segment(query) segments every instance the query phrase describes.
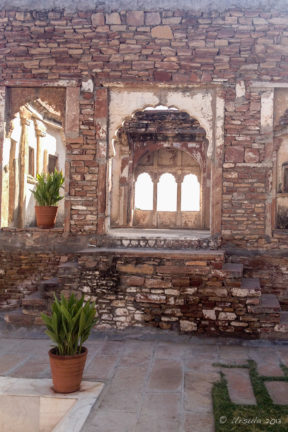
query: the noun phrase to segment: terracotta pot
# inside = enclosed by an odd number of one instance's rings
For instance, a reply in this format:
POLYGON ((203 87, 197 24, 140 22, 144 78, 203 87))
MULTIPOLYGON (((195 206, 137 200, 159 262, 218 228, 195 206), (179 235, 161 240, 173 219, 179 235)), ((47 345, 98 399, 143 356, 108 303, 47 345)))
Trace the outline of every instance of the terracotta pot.
POLYGON ((37 226, 40 228, 47 229, 52 228, 55 226, 56 216, 58 208, 57 206, 35 206, 35 210, 37 226))
POLYGON ((84 347, 82 349, 82 353, 70 356, 62 356, 55 354, 56 349, 52 348, 49 352, 50 364, 52 376, 53 384, 53 388, 55 392, 60 393, 70 393, 75 392, 79 390, 86 361, 88 349, 84 347))

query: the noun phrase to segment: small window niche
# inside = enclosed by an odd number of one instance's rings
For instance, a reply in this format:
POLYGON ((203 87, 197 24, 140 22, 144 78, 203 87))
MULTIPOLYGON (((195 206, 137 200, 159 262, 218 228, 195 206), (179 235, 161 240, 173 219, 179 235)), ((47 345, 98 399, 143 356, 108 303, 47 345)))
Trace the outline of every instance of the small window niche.
POLYGON ((58 156, 49 154, 48 159, 48 171, 49 173, 53 173, 57 167, 58 160, 58 156))
POLYGON ((28 172, 29 176, 34 177, 35 177, 35 153, 34 148, 29 146, 28 155, 28 172))

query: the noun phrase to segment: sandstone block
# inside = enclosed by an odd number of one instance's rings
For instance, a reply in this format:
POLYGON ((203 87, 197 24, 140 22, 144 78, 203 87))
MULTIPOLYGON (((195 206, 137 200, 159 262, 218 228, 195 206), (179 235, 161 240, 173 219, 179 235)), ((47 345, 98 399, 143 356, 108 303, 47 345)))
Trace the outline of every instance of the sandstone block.
POLYGON ((128 310, 125 308, 116 308, 115 311, 116 316, 127 316, 128 314, 128 310))
POLYGON ((197 331, 197 324, 193 322, 186 320, 180 320, 180 327, 181 331, 186 332, 190 332, 197 331))
POLYGON ((127 24, 133 26, 139 26, 144 25, 144 12, 142 11, 128 11, 127 14, 127 24))
POLYGON ((215 320, 216 320, 216 311, 214 310, 207 310, 203 309, 203 315, 206 319, 215 320))
POLYGON ((166 296, 162 295, 152 294, 146 294, 142 293, 144 294, 137 294, 136 297, 136 302, 151 303, 161 304, 166 303, 166 296))
POLYGON ((255 163, 259 162, 259 150, 255 149, 246 149, 245 152, 245 162, 250 163, 255 163))
POLYGON ((234 313, 230 312, 220 312, 218 319, 221 321, 221 320, 226 321, 234 321, 237 317, 238 316, 234 313))
POLYGON ((221 288, 207 287, 205 288, 200 290, 199 294, 201 295, 205 295, 219 297, 226 297, 228 293, 226 288, 221 288))
POLYGON ((233 146, 226 148, 225 161, 228 162, 236 162, 240 163, 243 162, 244 158, 244 148, 239 146, 233 146))
POLYGON ((105 18, 103 13, 94 13, 96 14, 92 14, 91 18, 92 22, 92 25, 95 27, 99 25, 101 26, 105 24, 105 18))
POLYGON ((169 281, 165 281, 160 279, 153 279, 147 278, 145 282, 145 286, 146 286, 149 288, 167 288, 171 287, 171 283, 169 281))
POLYGON ((145 24, 148 25, 157 25, 161 23, 161 18, 159 13, 157 12, 147 12, 145 16, 145 24))
POLYGON ((117 269, 121 272, 125 273, 144 274, 152 274, 154 270, 153 266, 147 264, 139 265, 127 264, 121 265, 121 264, 117 266, 117 269))
POLYGON ((122 277, 121 280, 122 284, 129 286, 135 287, 142 286, 144 283, 144 278, 139 276, 129 276, 125 277, 122 277))
POLYGON ((166 289, 165 292, 166 295, 178 296, 180 293, 180 291, 171 289, 166 289))
POLYGON ((170 26, 166 25, 160 25, 153 28, 152 29, 151 34, 153 38, 160 39, 173 39, 173 34, 170 26))
POLYGON ((110 25, 117 24, 121 24, 121 18, 119 13, 115 12, 108 14, 106 14, 106 24, 110 25))
POLYGON ((157 82, 158 81, 164 82, 171 81, 172 77, 171 73, 164 71, 154 71, 154 78, 157 82))

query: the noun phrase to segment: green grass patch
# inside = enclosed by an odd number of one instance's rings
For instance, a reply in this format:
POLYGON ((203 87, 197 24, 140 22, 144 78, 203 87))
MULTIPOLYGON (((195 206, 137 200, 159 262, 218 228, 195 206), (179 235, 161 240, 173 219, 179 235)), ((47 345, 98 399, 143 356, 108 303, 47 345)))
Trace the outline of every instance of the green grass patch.
POLYGON ((243 405, 235 405, 230 399, 226 380, 224 374, 221 373, 220 381, 214 384, 212 391, 215 425, 215 432, 221 432, 288 432, 288 406, 274 405, 265 386, 265 381, 288 381, 288 368, 282 366, 285 377, 263 377, 258 374, 255 361, 248 361, 248 365, 244 366, 249 368, 249 373, 255 396, 257 402, 257 406, 243 405))

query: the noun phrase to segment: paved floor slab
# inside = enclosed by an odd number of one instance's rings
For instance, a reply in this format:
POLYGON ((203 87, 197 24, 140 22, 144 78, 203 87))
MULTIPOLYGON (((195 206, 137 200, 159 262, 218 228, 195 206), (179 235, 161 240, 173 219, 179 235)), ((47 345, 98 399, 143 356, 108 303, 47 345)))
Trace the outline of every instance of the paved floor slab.
POLYGON ((288 405, 288 382, 274 381, 266 381, 265 384, 270 396, 275 404, 282 405, 288 405))
POLYGON ((232 402, 236 404, 253 405, 257 405, 250 379, 249 374, 249 370, 242 368, 223 368, 222 370, 224 373, 227 380, 228 386, 229 395, 232 402))
POLYGON ((254 348, 249 350, 249 358, 256 361, 258 373, 263 376, 271 376, 275 377, 278 376, 282 377, 284 375, 283 371, 280 366, 281 361, 277 351, 278 350, 266 348, 254 348))
MULTIPOLYGON (((285 363, 288 358, 288 345, 263 341, 244 341, 228 338, 184 336, 171 332, 138 329, 134 331, 130 330, 120 332, 93 333, 87 342, 88 350, 87 364, 83 376, 90 381, 102 381, 105 386, 100 398, 93 408, 81 432, 214 432, 214 424, 211 391, 214 383, 220 379, 219 366, 215 368, 215 363, 224 363, 228 365, 236 365, 247 364, 248 359, 254 359, 263 375, 283 374, 280 365, 281 361, 285 363)), ((46 377, 50 375, 48 364, 48 351, 51 343, 39 329, 21 329, 10 332, 5 330, 5 334, 1 340, 2 331, 0 323, 0 374, 26 378, 30 376, 46 377), (37 367, 35 362, 35 355, 43 363, 37 367)), ((251 404, 256 402, 252 391, 247 369, 237 367, 232 369, 222 368, 228 378, 230 395, 238 403, 247 403, 247 399, 251 398, 251 404), (251 388, 247 396, 247 386, 251 388)), ((274 384, 270 381, 268 392, 277 400, 284 400, 288 391, 285 383, 279 387, 279 382, 274 384)))
POLYGON ((163 359, 159 359, 155 361, 152 369, 148 386, 149 390, 160 391, 179 391, 182 385, 183 375, 183 369, 182 365, 179 361, 175 360, 163 359))

